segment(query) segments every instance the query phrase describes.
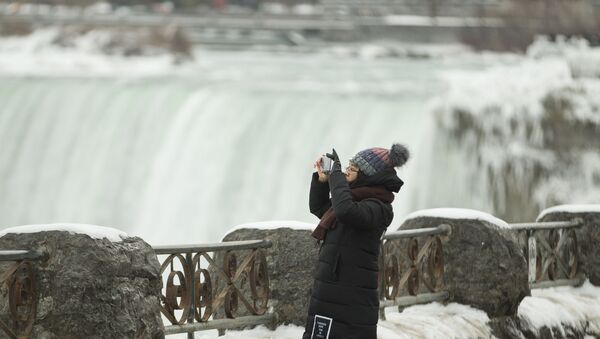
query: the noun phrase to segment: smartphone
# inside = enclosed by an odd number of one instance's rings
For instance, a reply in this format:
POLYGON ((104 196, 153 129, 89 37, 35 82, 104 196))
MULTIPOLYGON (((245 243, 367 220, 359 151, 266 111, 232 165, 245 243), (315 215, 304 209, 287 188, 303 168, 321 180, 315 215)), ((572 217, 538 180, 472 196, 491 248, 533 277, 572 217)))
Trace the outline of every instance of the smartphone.
POLYGON ((320 163, 321 168, 324 173, 330 173, 332 169, 333 164, 333 160, 326 156, 322 156, 320 163))

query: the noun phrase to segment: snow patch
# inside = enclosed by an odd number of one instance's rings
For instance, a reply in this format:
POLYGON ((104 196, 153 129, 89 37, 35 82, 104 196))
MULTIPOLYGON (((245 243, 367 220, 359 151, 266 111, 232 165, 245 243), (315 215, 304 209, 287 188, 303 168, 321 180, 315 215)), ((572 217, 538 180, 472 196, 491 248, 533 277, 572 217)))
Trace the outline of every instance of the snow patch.
POLYGON ((506 222, 487 213, 471 209, 451 208, 436 208, 434 209, 428 209, 416 211, 408 215, 405 219, 403 223, 409 220, 426 217, 434 218, 455 219, 472 219, 481 220, 497 226, 500 228, 511 228, 506 222))
POLYGON ((387 321, 380 321, 378 330, 380 339, 395 339, 400 338, 404 339, 417 338, 492 338, 491 331, 487 324, 490 319, 485 312, 468 306, 455 303, 445 305, 436 302, 424 305, 417 305, 406 308, 401 313, 395 312, 386 314, 387 321), (381 331, 381 329, 387 329, 388 331, 381 331))
MULTIPOLYGON (((304 327, 291 324, 289 325, 282 325, 278 327, 273 331, 270 330, 262 325, 256 327, 252 329, 239 331, 229 330, 226 331, 224 336, 218 336, 217 330, 212 330, 196 332, 194 337, 197 339, 229 339, 233 338, 256 339, 295 339, 302 338, 304 327)), ((182 333, 181 334, 171 335, 167 337, 170 339, 184 339, 188 338, 186 333, 182 333)))
POLYGON ((600 204, 568 204, 566 205, 561 205, 548 208, 542 211, 537 218, 537 220, 541 220, 545 215, 553 213, 600 213, 600 204))
POLYGON ((251 334, 247 333, 249 331, 226 331, 226 338, 269 338, 294 339, 301 338, 305 328, 299 326, 293 325, 283 325, 278 327, 274 332, 270 330, 264 326, 259 326, 253 329, 251 334))
POLYGON ((96 239, 101 239, 106 238, 113 242, 120 242, 129 237, 126 233, 117 229, 108 227, 83 224, 70 224, 58 223, 56 224, 48 224, 28 225, 12 227, 0 231, 0 237, 10 233, 22 234, 23 233, 34 233, 56 231, 65 231, 74 234, 84 234, 96 239))
POLYGON ((544 326, 558 328, 564 335, 565 331, 565 326, 581 329, 587 328, 587 334, 591 334, 600 335, 600 288, 593 286, 588 280, 580 287, 562 287, 539 289, 535 289, 531 291, 532 295, 523 299, 518 310, 518 315, 528 327, 536 333, 544 326))
POLYGON ((312 231, 316 226, 316 224, 302 222, 296 221, 284 220, 279 221, 270 221, 256 222, 246 223, 235 226, 226 232, 221 241, 228 235, 233 232, 240 229, 249 229, 272 230, 282 228, 289 228, 295 230, 307 230, 312 231))

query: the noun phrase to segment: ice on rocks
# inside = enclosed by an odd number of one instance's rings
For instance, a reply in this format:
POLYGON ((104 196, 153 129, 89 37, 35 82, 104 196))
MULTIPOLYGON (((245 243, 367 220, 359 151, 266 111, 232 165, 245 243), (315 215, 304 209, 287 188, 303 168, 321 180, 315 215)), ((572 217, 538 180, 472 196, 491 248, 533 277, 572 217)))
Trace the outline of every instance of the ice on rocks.
POLYGON ((524 299, 520 305, 518 311, 519 318, 532 330, 537 333, 542 327, 557 328, 564 334, 566 326, 579 329, 587 328, 587 333, 593 332, 596 335, 600 335, 600 288, 593 285, 587 280, 581 287, 562 287, 539 289, 532 290, 532 295, 524 299))

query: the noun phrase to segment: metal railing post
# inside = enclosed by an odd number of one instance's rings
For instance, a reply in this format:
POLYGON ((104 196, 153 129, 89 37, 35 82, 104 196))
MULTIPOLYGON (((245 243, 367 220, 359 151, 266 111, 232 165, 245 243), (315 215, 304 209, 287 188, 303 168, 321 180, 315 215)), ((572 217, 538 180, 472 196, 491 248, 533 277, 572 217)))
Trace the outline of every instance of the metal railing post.
MULTIPOLYGON (((186 261, 190 274, 190 287, 189 285, 190 291, 190 311, 188 315, 187 323, 190 324, 194 323, 195 313, 195 274, 194 269, 195 269, 192 258, 192 254, 188 251, 186 254, 186 261)), ((187 333, 188 339, 194 339, 195 335, 193 331, 187 333)))

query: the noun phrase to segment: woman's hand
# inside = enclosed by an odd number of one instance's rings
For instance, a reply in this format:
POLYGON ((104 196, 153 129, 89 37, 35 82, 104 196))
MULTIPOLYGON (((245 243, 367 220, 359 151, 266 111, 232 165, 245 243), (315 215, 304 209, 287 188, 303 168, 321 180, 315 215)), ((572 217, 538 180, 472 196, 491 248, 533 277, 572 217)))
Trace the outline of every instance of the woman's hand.
POLYGON ((332 159, 333 163, 333 165, 331 171, 332 172, 340 171, 341 173, 341 163, 338 155, 335 149, 332 149, 332 153, 331 154, 327 153, 326 156, 331 159, 332 159))
POLYGON ((323 172, 321 166, 320 161, 321 163, 321 157, 319 157, 316 161, 313 167, 317 170, 319 182, 324 183, 328 181, 329 175, 323 172))

